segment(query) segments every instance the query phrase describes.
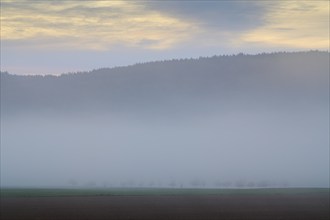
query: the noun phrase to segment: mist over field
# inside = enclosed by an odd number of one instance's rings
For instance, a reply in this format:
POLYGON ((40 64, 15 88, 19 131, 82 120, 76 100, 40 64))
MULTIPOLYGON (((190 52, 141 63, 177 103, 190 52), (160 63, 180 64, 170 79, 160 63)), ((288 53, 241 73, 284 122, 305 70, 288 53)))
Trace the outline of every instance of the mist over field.
POLYGON ((1 186, 86 187, 248 187, 329 187, 329 52, 311 52, 276 53, 253 55, 216 56, 205 58, 151 62, 124 67, 99 69, 87 72, 57 76, 19 76, 1 72, 1 186))

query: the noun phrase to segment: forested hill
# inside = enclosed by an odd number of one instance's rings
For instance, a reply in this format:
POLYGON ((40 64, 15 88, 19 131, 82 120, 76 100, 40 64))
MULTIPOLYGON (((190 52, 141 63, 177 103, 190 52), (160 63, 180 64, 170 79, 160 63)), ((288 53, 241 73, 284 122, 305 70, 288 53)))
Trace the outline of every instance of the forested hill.
POLYGON ((205 58, 162 61, 139 64, 125 67, 107 68, 73 74, 64 74, 60 76, 19 76, 1 72, 1 116, 14 116, 20 114, 100 114, 127 115, 135 116, 178 117, 199 113, 217 113, 231 111, 237 108, 271 108, 276 106, 307 105, 326 105, 329 97, 329 52, 310 51, 310 52, 277 53, 253 55, 216 56, 205 58))

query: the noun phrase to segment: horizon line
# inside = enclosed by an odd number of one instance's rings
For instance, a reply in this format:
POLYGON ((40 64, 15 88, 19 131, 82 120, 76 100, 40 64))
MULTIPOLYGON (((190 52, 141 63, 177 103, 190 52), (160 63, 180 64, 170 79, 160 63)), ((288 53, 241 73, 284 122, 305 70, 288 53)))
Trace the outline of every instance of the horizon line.
POLYGON ((266 52, 246 53, 242 52, 230 54, 215 54, 207 56, 192 57, 188 58, 187 57, 183 58, 176 58, 160 60, 153 60, 142 62, 137 62, 132 64, 115 66, 110 67, 102 67, 96 68, 89 70, 81 70, 59 73, 61 74, 53 74, 49 73, 41 74, 22 74, 10 73, 9 71, 5 70, 4 71, 0 69, 0 75, 5 74, 7 74, 13 76, 25 76, 46 77, 58 77, 66 75, 82 74, 86 73, 90 73, 94 71, 100 70, 107 69, 111 70, 121 68, 132 67, 138 65, 143 65, 156 63, 163 62, 184 61, 185 60, 194 60, 205 59, 215 57, 233 57, 242 55, 247 56, 269 55, 273 54, 288 53, 301 53, 312 52, 329 53, 330 55, 330 50, 309 49, 311 50, 284 51, 277 50, 279 51, 266 52))

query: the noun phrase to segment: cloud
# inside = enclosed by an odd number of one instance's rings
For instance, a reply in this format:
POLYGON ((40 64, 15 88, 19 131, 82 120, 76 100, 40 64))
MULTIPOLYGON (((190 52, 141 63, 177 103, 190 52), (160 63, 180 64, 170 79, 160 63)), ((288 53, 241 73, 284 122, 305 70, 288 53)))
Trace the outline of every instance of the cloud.
POLYGON ((181 1, 177 2, 141 1, 30 1, 5 1, 1 3, 1 39, 5 46, 34 49, 42 48, 59 50, 68 49, 108 50, 120 45, 135 49, 148 49, 159 50, 189 47, 201 48, 206 47, 228 47, 238 48, 257 47, 261 48, 274 47, 308 49, 324 49, 329 47, 329 1, 283 1, 275 2, 271 1, 227 2, 191 2, 181 1))
POLYGON ((217 2, 213 1, 209 2, 192 1, 148 1, 146 6, 152 9, 164 12, 173 17, 193 23, 199 28, 199 32, 191 34, 191 42, 198 42, 199 48, 206 47, 223 47, 225 46, 249 51, 253 48, 259 48, 259 50, 266 50, 272 48, 273 50, 280 49, 288 50, 295 49, 329 49, 329 1, 239 1, 225 2, 221 1, 217 2))
POLYGON ((264 6, 256 3, 255 1, 147 1, 146 6, 152 9, 164 12, 174 17, 189 21, 199 25, 205 27, 209 30, 225 30, 234 32, 249 29, 258 26, 262 22, 260 18, 264 12, 264 6))
POLYGON ((267 12, 264 17, 264 24, 256 28, 252 29, 241 35, 241 36, 237 41, 238 44, 254 43, 261 45, 266 45, 274 47, 278 46, 303 49, 329 49, 329 1, 288 1, 268 2, 262 1, 258 4, 263 4, 267 7, 267 12))
POLYGON ((1 29, 2 41, 8 42, 17 41, 22 41, 26 42, 25 46, 29 47, 56 48, 107 50, 116 45, 122 44, 127 46, 136 47, 142 47, 152 49, 167 49, 187 39, 193 30, 197 30, 194 24, 172 17, 158 11, 147 9, 142 3, 130 1, 57 1, 52 2, 44 1, 32 2, 24 1, 18 2, 6 1, 2 3, 1 29), (142 42, 153 42, 147 44, 142 42))

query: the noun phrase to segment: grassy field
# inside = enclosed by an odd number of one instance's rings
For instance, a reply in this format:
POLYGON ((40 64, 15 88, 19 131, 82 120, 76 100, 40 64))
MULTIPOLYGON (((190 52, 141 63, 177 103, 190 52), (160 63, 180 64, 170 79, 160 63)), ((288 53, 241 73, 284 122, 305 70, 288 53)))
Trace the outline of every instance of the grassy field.
POLYGON ((248 194, 253 195, 257 195, 292 194, 317 193, 329 193, 329 188, 264 188, 242 189, 210 189, 206 188, 202 189, 180 188, 75 188, 77 189, 71 188, 1 188, 1 197, 50 197, 73 196, 129 196, 148 195, 152 196, 167 195, 233 195, 231 194, 241 195, 248 194))
POLYGON ((274 188, 252 189, 179 189, 169 188, 165 189, 151 188, 96 188, 84 189, 80 188, 74 189, 18 188, 1 188, 0 219, 17 220, 23 219, 28 220, 43 219, 52 220, 63 219, 96 220, 119 219, 136 219, 151 220, 158 219, 162 220, 173 219, 184 220, 225 219, 244 220, 248 219, 277 220, 329 220, 330 215, 329 202, 329 188, 274 188))

